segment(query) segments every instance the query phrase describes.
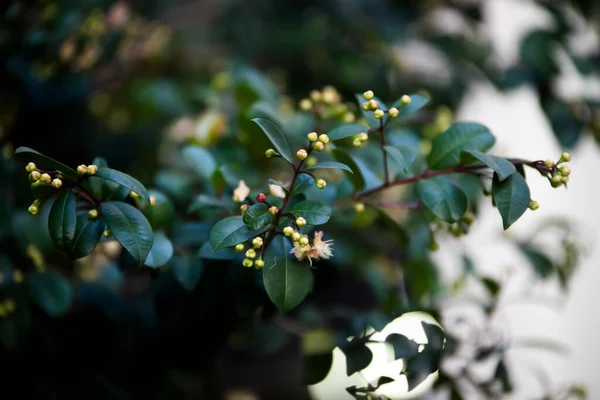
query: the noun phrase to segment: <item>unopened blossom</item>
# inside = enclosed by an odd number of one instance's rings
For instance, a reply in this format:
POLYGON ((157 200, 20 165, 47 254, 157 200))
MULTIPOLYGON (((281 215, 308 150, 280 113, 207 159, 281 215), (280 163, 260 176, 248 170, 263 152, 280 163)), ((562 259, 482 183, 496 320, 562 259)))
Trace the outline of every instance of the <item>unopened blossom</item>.
POLYGON ((269 184, 269 188, 271 195, 281 198, 285 198, 285 193, 282 187, 281 187, 277 185, 269 184))

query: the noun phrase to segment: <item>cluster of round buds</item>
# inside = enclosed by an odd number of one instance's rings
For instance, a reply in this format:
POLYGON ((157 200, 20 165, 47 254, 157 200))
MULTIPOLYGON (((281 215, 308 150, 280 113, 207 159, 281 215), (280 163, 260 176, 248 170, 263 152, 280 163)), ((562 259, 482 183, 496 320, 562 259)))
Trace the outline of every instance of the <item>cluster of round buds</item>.
POLYGON ((358 134, 353 137, 353 146, 359 148, 363 147, 366 143, 368 140, 368 134, 365 132, 363 132, 358 134))
POLYGON ((263 247, 264 243, 262 237, 257 236, 251 241, 252 247, 247 250, 245 248, 245 243, 240 243, 235 246, 235 250, 238 252, 243 252, 245 249, 245 257, 243 261, 242 260, 242 265, 249 268, 253 266, 257 268, 264 268, 264 262, 261 255, 257 251, 263 247))
POLYGON ((28 208, 28 212, 32 215, 36 215, 39 211, 39 207, 41 203, 41 201, 40 199, 36 199, 28 208))
MULTIPOLYGON (((377 119, 381 119, 385 116, 385 111, 381 109, 379 103, 374 97, 374 92, 371 90, 369 90, 365 92, 364 91, 363 96, 366 101, 362 103, 362 109, 365 111, 373 111, 373 116, 377 119)), ((411 98, 407 95, 403 95, 400 102, 400 107, 407 105, 411 103, 411 98)), ((399 114, 399 109, 394 107, 387 111, 391 118, 396 118, 399 114)))
POLYGON ((86 174, 91 175, 95 175, 98 169, 99 168, 95 165, 91 165, 87 166, 83 164, 82 164, 77 167, 77 173, 80 175, 84 175, 86 174))
POLYGON ((306 112, 313 111, 320 117, 325 118, 335 118, 340 119, 347 123, 351 123, 355 121, 355 116, 351 110, 351 105, 342 103, 342 97, 338 91, 332 86, 326 86, 320 91, 315 89, 311 91, 308 98, 301 99, 298 104, 299 109, 306 112))
POLYGON ((565 164, 570 161, 571 157, 569 153, 564 152, 556 164, 551 160, 545 160, 544 164, 547 168, 551 168, 552 172, 549 178, 552 187, 557 188, 568 183, 571 172, 569 166, 565 164))

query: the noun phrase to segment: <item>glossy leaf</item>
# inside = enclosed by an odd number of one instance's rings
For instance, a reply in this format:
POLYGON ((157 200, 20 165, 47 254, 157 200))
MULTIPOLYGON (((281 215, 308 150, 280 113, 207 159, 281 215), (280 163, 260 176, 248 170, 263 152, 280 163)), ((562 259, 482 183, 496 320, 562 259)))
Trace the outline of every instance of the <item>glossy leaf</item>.
POLYGON ((132 256, 140 266, 144 263, 152 247, 153 241, 153 232, 150 223, 138 209, 124 202, 103 202, 100 207, 100 213, 102 218, 114 236, 132 256))
POLYGON ((99 168, 94 177, 105 179, 116 183, 130 190, 137 194, 143 199, 147 206, 150 206, 150 198, 148 193, 145 187, 138 181, 134 178, 126 174, 116 170, 108 168, 99 168))
POLYGON ((263 280, 265 288, 269 297, 275 306, 282 312, 288 312, 301 303, 308 293, 311 287, 312 278, 309 266, 305 263, 298 262, 291 253, 292 246, 288 239, 283 236, 278 235, 271 241, 264 254, 263 258, 265 265, 262 271, 263 280))
POLYGON ((91 219, 86 212, 81 212, 77 214, 77 218, 75 234, 71 243, 71 247, 69 252, 69 256, 74 259, 78 259, 89 255, 96 247, 100 240, 105 227, 104 221, 100 218, 91 219))
POLYGON ((292 196, 296 196, 305 192, 316 185, 315 179, 310 176, 310 175, 302 174, 297 177, 297 178, 292 191, 292 196))
POLYGON ((490 149, 495 144, 495 139, 487 127, 477 123, 467 122, 460 122, 452 125, 449 129, 439 136, 434 139, 431 151, 428 158, 428 164, 431 169, 440 169, 451 168, 460 164, 461 151, 474 150, 484 152, 490 149))
POLYGON ((201 278, 204 267, 202 261, 198 258, 187 255, 183 256, 175 256, 172 260, 172 267, 173 273, 179 283, 188 291, 192 291, 195 289, 201 278))
POLYGON ((45 170, 56 170, 62 172, 66 176, 74 180, 78 180, 79 176, 75 170, 63 164, 58 161, 51 158, 28 147, 20 147, 15 150, 15 154, 24 154, 29 156, 33 162, 37 164, 38 168, 45 170))
POLYGON ((346 174, 346 175, 352 183, 356 190, 360 190, 364 188, 365 184, 365 180, 355 160, 350 154, 345 151, 338 149, 334 149, 332 152, 335 158, 340 162, 344 164, 349 166, 354 172, 353 174, 346 174))
POLYGON ((291 164, 293 163, 290 148, 286 138, 279 128, 274 124, 266 119, 260 118, 255 118, 251 121, 253 121, 260 126, 267 136, 279 154, 287 161, 291 164))
POLYGON ((259 234, 259 232, 254 231, 250 231, 241 216, 232 216, 219 221, 213 227, 210 232, 210 242, 214 250, 222 249, 228 247, 234 246, 239 243, 241 243, 259 234))
POLYGON ((468 205, 467 197, 459 187, 447 177, 440 176, 421 180, 416 185, 416 194, 423 203, 432 213, 443 221, 448 222, 454 222, 459 220, 466 212, 468 205))
POLYGON ((309 225, 320 225, 326 223, 329 219, 331 215, 332 211, 330 207, 320 202, 310 200, 306 200, 298 203, 293 206, 289 211, 296 216, 300 216, 304 218, 309 225))
POLYGON ((352 169, 347 165, 339 162, 329 161, 324 161, 307 168, 307 170, 322 169, 339 169, 347 171, 351 173, 353 173, 352 169))
POLYGON ((333 352, 327 352, 329 353, 312 355, 304 357, 304 384, 309 385, 313 385, 323 381, 330 371, 333 361, 333 352))
POLYGON ((173 246, 170 240, 161 233, 155 233, 153 241, 152 246, 144 263, 148 267, 156 268, 160 267, 164 265, 170 260, 173 255, 173 246))
POLYGON ((204 259, 225 260, 231 260, 235 258, 238 254, 240 254, 229 248, 222 249, 214 251, 210 242, 205 242, 200 249, 197 254, 197 256, 204 259))
POLYGON ((199 146, 189 145, 184 148, 181 153, 184 164, 195 172, 196 175, 205 180, 210 180, 217 167, 217 165, 211 153, 205 149, 199 146))
POLYGON ((494 174, 494 179, 492 185, 492 194, 493 198, 502 218, 504 230, 507 229, 522 216, 529 207, 530 199, 530 190, 524 178, 519 174, 511 174, 508 178, 501 182, 498 179, 497 174, 494 174))
POLYGON ((48 227, 51 239, 57 248, 64 251, 71 248, 72 242, 75 235, 77 221, 76 208, 76 200, 75 196, 71 191, 66 189, 58 196, 53 204, 48 217, 48 227))
POLYGON ((478 161, 486 165, 498 175, 499 181, 502 181, 517 171, 513 163, 504 158, 497 156, 486 154, 478 151, 470 150, 461 152, 461 162, 467 165, 472 163, 478 161))
POLYGON ((269 206, 263 203, 259 203, 251 206, 246 211, 243 216, 243 221, 248 227, 252 231, 256 231, 270 225, 276 217, 269 213, 269 206))
POLYGON ((68 282, 62 276, 55 272, 51 271, 47 271, 30 275, 27 280, 27 286, 31 297, 40 307, 46 313, 51 316, 60 316, 65 314, 69 309, 72 297, 71 289, 68 282))
POLYGON ((410 168, 417 154, 409 148, 403 147, 398 148, 390 146, 384 146, 384 149, 392 158, 398 165, 405 174, 407 174, 410 172, 410 168))
POLYGON ((369 127, 363 125, 357 124, 344 124, 334 129, 327 134, 331 141, 339 140, 356 135, 360 133, 365 132, 366 133, 369 129, 369 127))

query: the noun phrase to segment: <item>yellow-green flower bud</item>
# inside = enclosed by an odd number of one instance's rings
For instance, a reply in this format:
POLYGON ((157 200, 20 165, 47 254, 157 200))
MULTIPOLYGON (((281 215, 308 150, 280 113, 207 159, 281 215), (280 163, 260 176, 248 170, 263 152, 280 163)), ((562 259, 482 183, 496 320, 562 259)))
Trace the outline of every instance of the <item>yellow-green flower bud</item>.
POLYGON ((377 101, 375 100, 371 100, 367 103, 369 104, 369 109, 372 110, 377 110, 379 105, 377 101))
POLYGON ((558 169, 559 172, 565 177, 570 175, 571 171, 569 167, 565 165, 561 165, 558 169))
POLYGON ((318 137, 318 134, 315 132, 311 132, 307 134, 307 137, 309 141, 313 142, 317 141, 318 137))
POLYGON ((371 109, 370 106, 369 102, 363 102, 362 105, 362 109, 365 111, 369 111, 371 109))
POLYGON ((288 226, 283 229, 284 236, 285 235, 287 237, 291 237, 294 233, 294 229, 292 227, 288 226))
POLYGON ((373 115, 376 119, 380 119, 383 118, 384 114, 384 111, 380 109, 376 109, 378 110, 375 110, 373 115))
POLYGON ((365 209, 365 205, 363 203, 357 202, 359 203, 355 203, 354 207, 356 212, 359 213, 363 212, 365 209))
POLYGON ((260 237, 256 237, 252 240, 252 244, 255 248, 259 248, 263 246, 263 239, 260 237))
POLYGON ((551 160, 548 159, 544 161, 544 165, 548 168, 553 168, 555 165, 555 163, 551 160))
POLYGON ((321 142, 315 142, 313 145, 314 150, 319 152, 324 150, 324 144, 321 142))
POLYGON ((53 187, 58 189, 59 188, 62 186, 62 180, 57 178, 56 178, 52 180, 51 184, 53 187))
POLYGON ((567 176, 561 176, 561 181, 563 184, 567 184, 569 181, 569 177, 567 176))
POLYGON ((294 232, 292 235, 292 240, 295 242, 299 241, 302 237, 302 235, 298 232, 294 232))
POLYGON ((330 140, 327 134, 321 134, 318 138, 318 139, 321 143, 325 144, 329 143, 330 140))
POLYGON ((303 217, 298 217, 295 222, 298 227, 302 227, 306 225, 307 222, 306 221, 303 217))
POLYGON ((570 153, 566 152, 563 152, 560 158, 559 163, 564 162, 569 162, 571 161, 571 157, 570 153))
POLYGON ((77 172, 79 175, 83 175, 87 173, 87 166, 83 164, 82 164, 77 167, 77 172))
POLYGON ((251 259, 245 258, 242 263, 243 266, 246 267, 252 267, 253 265, 253 261, 251 259))
POLYGON ((553 175, 551 179, 551 182, 555 184, 561 184, 562 182, 562 177, 559 175, 553 175))
POLYGON ((37 170, 36 164, 32 162, 29 162, 25 168, 27 172, 32 172, 37 170))
POLYGON ((248 249, 245 254, 246 258, 252 259, 256 257, 256 251, 253 249, 248 249))
POLYGON ((301 246, 305 246, 309 244, 309 240, 308 237, 304 236, 301 239, 300 237, 299 243, 301 246))
POLYGON ((271 215, 276 216, 279 211, 279 209, 275 206, 271 206, 268 210, 271 215))
POLYGON ((276 151, 274 149, 270 148, 265 151, 265 155, 267 158, 271 158, 277 155, 276 151))
POLYGON ((243 251, 245 247, 243 243, 240 243, 236 245, 235 248, 236 251, 239 252, 243 251))
POLYGON ((41 173, 37 171, 32 171, 29 176, 29 178, 31 182, 35 182, 39 180, 41 176, 41 173))
POLYGON ((89 175, 95 175, 98 169, 99 168, 95 165, 89 165, 91 166, 87 166, 86 171, 89 175))
POLYGON ((322 98, 322 97, 321 93, 317 90, 312 90, 310 93, 310 99, 314 102, 320 102, 322 98))
POLYGON ((92 219, 96 219, 98 216, 98 210, 94 209, 92 209, 88 211, 88 216, 92 219))
POLYGON ((354 122, 356 118, 354 114, 351 112, 349 111, 345 113, 343 117, 343 121, 346 123, 352 123, 354 122))
POLYGON ((540 206, 539 202, 532 200, 531 200, 529 204, 529 209, 533 211, 538 210, 540 206))
POLYGON ((301 160, 305 160, 308 156, 307 150, 301 149, 299 150, 298 150, 296 154, 299 159, 301 160))
POLYGON ((35 205, 31 205, 30 207, 29 205, 28 211, 31 215, 35 215, 37 214, 39 210, 37 206, 35 205))
POLYGON ((260 269, 264 267, 265 263, 262 259, 257 259, 259 260, 254 261, 254 266, 258 269, 260 269))
POLYGON ((320 189, 324 189, 326 186, 326 181, 322 179, 318 179, 316 183, 317 188, 320 189))
POLYGON ((359 148, 363 147, 363 143, 364 144, 359 138, 357 138, 353 140, 353 146, 359 148))
POLYGON ((374 96, 374 92, 372 90, 368 90, 363 93, 363 97, 367 100, 372 100, 374 96))
POLYGON ((316 165, 318 161, 318 158, 314 156, 309 156, 306 160, 306 164, 308 167, 316 165))
POLYGON ((50 175, 46 173, 45 173, 41 175, 39 180, 43 183, 46 184, 47 184, 51 183, 52 179, 50 175))
POLYGON ((103 236, 106 238, 108 238, 112 236, 112 232, 108 229, 105 229, 103 232, 103 236))
POLYGON ((401 101, 402 105, 406 105, 410 104, 412 100, 411 100, 410 96, 406 95, 403 95, 401 99, 401 101))
POLYGON ((249 207, 247 204, 243 204, 240 206, 240 210, 242 215, 246 212, 249 207))
POLYGON ((299 108, 303 111, 307 111, 311 110, 312 106, 312 102, 308 99, 302 99, 299 103, 299 108))
POLYGON ((396 108, 392 108, 388 110, 390 117, 395 118, 399 115, 399 110, 396 108))
POLYGON ((368 134, 365 132, 363 132, 358 135, 358 139, 363 143, 368 141, 368 134))

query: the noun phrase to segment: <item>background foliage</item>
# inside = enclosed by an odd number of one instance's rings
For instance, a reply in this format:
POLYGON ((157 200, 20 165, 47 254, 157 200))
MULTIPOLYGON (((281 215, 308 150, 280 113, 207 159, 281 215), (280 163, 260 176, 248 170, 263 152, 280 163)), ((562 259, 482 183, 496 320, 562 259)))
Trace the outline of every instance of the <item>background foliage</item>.
MULTIPOLYGON (((278 124, 296 149, 314 123, 297 110, 297 102, 312 90, 334 85, 350 111, 359 112, 354 95, 370 88, 389 105, 404 93, 419 93, 432 100, 424 110, 389 133, 389 145, 414 147, 427 155, 434 140, 452 124, 454 112, 473 80, 489 81, 504 91, 526 84, 534 87, 559 142, 568 150, 587 132, 600 135, 600 112, 598 100, 562 95, 555 84, 562 70, 555 52, 566 54, 583 76, 598 73, 599 51, 581 52, 575 35, 598 24, 599 9, 592 1, 538 2, 555 20, 551 27, 530 32, 522 40, 519 61, 507 66, 495 59, 494 48, 478 33, 483 12, 479 2, 430 1, 351 1, 342 3, 245 1, 215 2, 64 1, 13 1, 3 6, 0 42, 0 121, 2 146, 0 216, 0 331, 3 379, 8 389, 47 399, 93 393, 99 398, 184 398, 197 395, 213 398, 240 387, 254 392, 261 398, 308 398, 305 384, 318 382, 328 372, 332 347, 341 346, 348 359, 348 374, 362 370, 370 360, 364 333, 367 325, 379 330, 394 318, 408 311, 426 311, 442 323, 446 331, 424 324, 429 343, 425 352, 416 353, 417 344, 399 335, 388 338, 397 358, 408 359, 406 375, 414 384, 443 360, 469 355, 458 372, 442 368, 436 390, 449 390, 455 398, 467 397, 474 389, 484 396, 511 391, 510 366, 503 360, 507 346, 498 327, 476 326, 487 335, 453 335, 452 328, 468 317, 450 319, 444 305, 475 285, 484 291, 474 304, 487 321, 493 319, 502 283, 482 275, 467 257, 462 278, 455 282, 445 282, 430 257, 435 235, 464 234, 469 224, 430 223, 419 211, 395 210, 390 215, 370 206, 358 214, 350 204, 332 217, 325 231, 335 239, 335 257, 312 270, 312 289, 306 300, 289 314, 279 314, 263 289, 260 271, 244 269, 238 259, 224 261, 205 257, 211 227, 234 206, 226 201, 209 204, 215 196, 227 200, 241 178, 253 189, 264 187, 268 178, 286 181, 281 165, 263 157, 270 142, 251 118, 261 116, 278 124), (58 250, 47 224, 51 201, 34 217, 26 212, 33 199, 23 168, 32 158, 12 156, 18 146, 29 146, 71 167, 92 163, 126 172, 144 184, 156 203, 144 213, 155 234, 173 254, 141 266, 111 238, 104 238, 89 256, 74 261, 58 250), (487 379, 474 383, 468 367, 491 360, 494 366, 487 379), (445 12, 459 17, 463 29, 453 30, 439 20, 445 12), (417 45, 429 50, 422 61, 411 50, 417 45)), ((531 242, 516 243, 541 279, 556 279, 565 290, 577 263, 578 245, 572 242, 568 223, 549 221, 539 229, 557 229, 564 237, 562 254, 549 256, 531 242)), ((350 192, 360 175, 366 188, 383 178, 376 147, 364 147, 355 165, 363 173, 324 175, 331 184, 322 192, 311 187, 310 198, 330 201, 336 190, 350 192)), ((466 177, 455 182, 466 192, 475 217, 480 206, 481 186, 466 177)), ((140 200, 110 184, 97 186, 103 195, 136 205, 140 200)), ((358 397, 386 380, 365 387, 347 389, 358 397)), ((411 194, 395 190, 388 201, 411 194)), ((330 120, 341 122, 344 112, 330 120)))

